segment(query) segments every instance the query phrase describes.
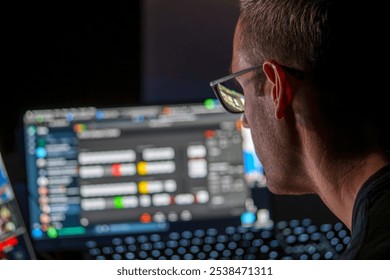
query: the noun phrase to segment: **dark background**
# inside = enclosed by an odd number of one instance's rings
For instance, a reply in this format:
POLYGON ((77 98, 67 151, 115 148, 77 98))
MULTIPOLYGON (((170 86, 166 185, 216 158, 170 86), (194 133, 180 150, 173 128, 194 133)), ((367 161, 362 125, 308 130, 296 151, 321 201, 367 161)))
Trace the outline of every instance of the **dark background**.
MULTIPOLYGON (((24 112, 29 109, 74 107, 81 106, 112 107, 145 103, 197 101, 214 95, 207 82, 227 74, 230 62, 231 44, 237 13, 236 1, 218 0, 130 0, 83 3, 60 2, 56 1, 46 3, 32 2, 8 4, 4 36, 2 41, 6 51, 3 51, 2 107, 0 111, 0 148, 12 182, 22 194, 25 187, 25 176, 21 119, 24 112), (196 9, 186 8, 184 4, 190 2, 199 5, 196 9), (146 14, 145 7, 149 8, 150 13, 146 14)), ((313 218, 323 221, 335 218, 316 196, 304 196, 296 197, 271 195, 276 206, 275 211, 276 219, 288 219, 306 216, 309 210, 313 218)), ((22 201, 22 210, 27 211, 26 204, 22 201)))
POLYGON ((31 2, 10 4, 7 27, 4 28, 7 35, 3 43, 7 51, 3 53, 6 63, 4 69, 2 103, 0 122, 0 146, 5 160, 20 149, 21 117, 25 110, 39 108, 57 108, 80 106, 104 106, 129 105, 139 101, 140 75, 140 5, 138 1, 110 1, 106 3, 76 4, 54 1, 49 3, 31 2))

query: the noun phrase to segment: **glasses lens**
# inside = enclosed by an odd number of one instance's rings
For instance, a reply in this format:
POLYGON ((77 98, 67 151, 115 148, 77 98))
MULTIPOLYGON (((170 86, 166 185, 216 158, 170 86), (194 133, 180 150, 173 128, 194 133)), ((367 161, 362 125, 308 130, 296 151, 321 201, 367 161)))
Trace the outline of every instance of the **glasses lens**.
POLYGON ((244 96, 242 93, 243 91, 238 82, 234 81, 228 81, 228 83, 224 82, 225 83, 218 84, 216 85, 216 89, 220 98, 221 103, 222 102, 226 109, 232 113, 240 113, 244 112, 244 107, 245 103, 244 96))

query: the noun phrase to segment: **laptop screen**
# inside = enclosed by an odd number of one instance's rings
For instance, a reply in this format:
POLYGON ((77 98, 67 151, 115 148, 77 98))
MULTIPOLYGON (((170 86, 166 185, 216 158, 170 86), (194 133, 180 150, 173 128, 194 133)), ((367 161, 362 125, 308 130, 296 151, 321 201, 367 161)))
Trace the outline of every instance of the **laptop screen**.
POLYGON ((247 211, 251 198, 246 177, 253 181, 255 168, 253 162, 246 164, 244 159, 250 158, 243 152, 243 135, 238 116, 226 113, 216 100, 210 99, 203 103, 109 108, 98 108, 92 107, 27 111, 24 116, 24 125, 31 233, 36 249, 41 251, 76 250, 84 246, 85 240, 108 238, 118 235, 159 232, 168 232, 178 226, 198 226, 202 224, 226 221, 240 222, 243 214, 247 211))
POLYGON ((0 260, 4 259, 9 260, 28 260, 36 258, 27 229, 23 220, 20 209, 15 196, 12 185, 9 178, 2 158, 0 154, 0 260))

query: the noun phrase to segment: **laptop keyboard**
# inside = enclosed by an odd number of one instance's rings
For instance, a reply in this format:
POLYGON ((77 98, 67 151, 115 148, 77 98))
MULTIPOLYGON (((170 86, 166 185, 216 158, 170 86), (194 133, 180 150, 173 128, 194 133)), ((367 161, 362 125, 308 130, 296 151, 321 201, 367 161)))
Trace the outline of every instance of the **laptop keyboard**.
POLYGON ((113 238, 110 243, 102 245, 93 240, 85 242, 86 248, 85 259, 91 259, 104 260, 108 259, 115 260, 142 260, 146 259, 161 260, 192 260, 221 259, 225 260, 260 259, 270 260, 277 259, 294 259, 303 260, 338 259, 349 243, 350 239, 350 232, 342 223, 314 225, 310 219, 281 221, 271 227, 266 228, 235 226, 229 226, 222 229, 210 228, 206 230, 201 229, 178 232, 172 232, 167 235, 157 234, 144 234, 119 238, 113 238))

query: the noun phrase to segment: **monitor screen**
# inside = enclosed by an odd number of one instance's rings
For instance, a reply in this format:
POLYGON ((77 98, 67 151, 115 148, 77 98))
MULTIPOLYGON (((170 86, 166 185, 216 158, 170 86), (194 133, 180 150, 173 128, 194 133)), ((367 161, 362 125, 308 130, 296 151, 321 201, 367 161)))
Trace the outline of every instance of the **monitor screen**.
POLYGON ((238 1, 234 0, 163 0, 142 0, 141 5, 141 95, 140 99, 144 103, 197 102, 215 96, 209 86, 210 81, 227 75, 231 63, 233 36, 239 10, 238 1))
POLYGON ((0 260, 6 259, 7 260, 28 260, 36 258, 27 229, 24 222, 13 188, 13 186, 10 181, 8 175, 5 165, 0 154, 0 260))
POLYGON ((24 118, 24 128, 30 215, 31 235, 37 250, 44 251, 78 248, 84 244, 84 240, 147 232, 164 232, 181 223, 192 223, 229 219, 239 220, 241 215, 246 209, 250 195, 245 177, 247 165, 253 178, 253 164, 244 164, 243 137, 239 118, 235 115, 226 113, 214 98, 201 103, 104 108, 91 107, 26 111, 24 118))

